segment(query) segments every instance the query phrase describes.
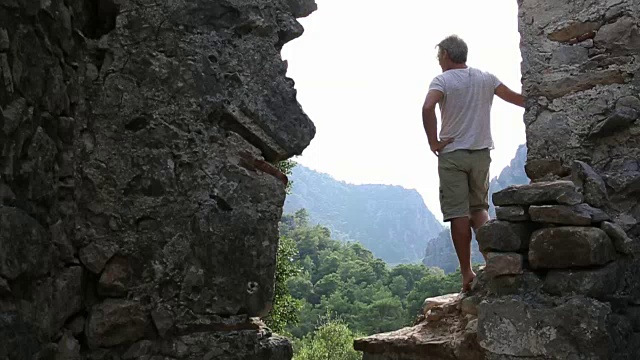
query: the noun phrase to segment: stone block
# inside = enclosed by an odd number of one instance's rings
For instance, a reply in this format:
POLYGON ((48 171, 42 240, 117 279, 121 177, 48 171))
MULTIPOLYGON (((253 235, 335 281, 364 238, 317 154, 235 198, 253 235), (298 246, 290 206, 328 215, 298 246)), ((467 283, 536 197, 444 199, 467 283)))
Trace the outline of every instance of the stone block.
POLYGON ((550 205, 532 206, 528 209, 532 221, 540 223, 567 225, 586 226, 594 223, 599 223, 610 219, 609 215, 602 210, 591 206, 587 204, 579 204, 574 206, 560 205, 550 205))
POLYGON ((554 204, 577 205, 583 201, 583 196, 577 191, 573 182, 569 181, 552 181, 550 182, 541 182, 524 185, 514 185, 493 194, 493 202, 495 206, 524 205, 554 204))
POLYGON ((582 190, 585 202, 595 207, 603 207, 608 201, 608 196, 605 183, 601 176, 596 173, 589 165, 581 161, 574 161, 572 168, 572 180, 578 188, 582 190))
POLYGON ((157 308, 159 309, 154 310, 151 314, 153 322, 158 332, 161 337, 165 337, 168 331, 172 328, 174 324, 173 315, 169 308, 161 307, 157 308))
POLYGON ((444 306, 444 305, 458 301, 460 298, 460 293, 455 293, 436 297, 427 298, 423 303, 423 314, 427 314, 427 312, 434 308, 444 306))
POLYGON ((606 119, 598 123, 592 130, 589 137, 603 137, 608 136, 616 132, 624 129, 628 127, 635 122, 638 117, 638 113, 633 110, 617 110, 615 113, 606 119))
POLYGON ((505 359, 514 357, 523 358, 540 357, 546 359, 608 359, 610 342, 607 326, 607 320, 612 311, 609 306, 594 299, 583 297, 576 297, 560 300, 554 304, 534 302, 520 297, 507 296, 482 302, 479 306, 478 329, 477 339, 481 347, 491 353, 504 355, 505 359))
POLYGON ((618 225, 614 223, 606 222, 601 223, 601 229, 606 232, 606 233, 612 241, 617 252, 627 255, 632 255, 640 253, 640 244, 629 237, 623 229, 618 225))
POLYGON ((522 274, 518 275, 505 275, 493 278, 488 281, 485 287, 488 293, 497 296, 514 295, 518 295, 537 292, 543 287, 543 279, 533 272, 524 270, 522 274))
POLYGON ((497 220, 491 220, 479 229, 477 233, 477 238, 480 250, 483 252, 515 252, 528 249, 529 241, 531 235, 535 228, 535 226, 529 223, 514 223, 497 220))
POLYGON ((496 277, 504 275, 515 275, 523 273, 523 256, 516 253, 489 253, 487 256, 487 260, 485 270, 490 277, 496 277))
POLYGON ((587 226, 591 224, 591 217, 589 213, 587 213, 579 208, 563 205, 544 205, 540 206, 531 206, 529 209, 529 213, 532 221, 542 223, 569 225, 587 226))
POLYGON ((132 301, 116 299, 108 299, 101 303, 96 305, 92 308, 87 321, 87 325, 85 331, 88 343, 91 348, 104 347, 110 347, 134 342, 140 339, 144 336, 148 320, 141 307, 138 303, 132 301))
POLYGON ((106 297, 122 297, 126 295, 131 271, 130 269, 128 260, 124 257, 120 256, 114 256, 106 265, 100 277, 97 290, 99 295, 106 297))
POLYGON ((526 208, 522 206, 500 206, 495 208, 497 220, 509 221, 513 222, 528 221, 530 217, 526 208))
POLYGON ((557 227, 537 230, 532 234, 529 250, 529 262, 532 268, 560 268, 585 267, 605 264, 615 259, 615 250, 611 241, 603 230, 591 227, 557 227))
POLYGON ((617 20, 601 27, 594 39, 595 44, 612 50, 614 54, 621 54, 629 51, 634 52, 640 50, 640 32, 637 28, 637 20, 631 17, 625 16, 617 20))
POLYGON ((586 213, 591 217, 591 221, 594 225, 611 219, 611 217, 604 211, 602 209, 593 207, 585 203, 586 204, 581 204, 574 206, 578 211, 586 213))
POLYGON ((601 268, 578 270, 555 270, 549 271, 545 279, 543 290, 551 294, 561 296, 577 294, 584 295, 598 299, 602 299, 606 296, 616 291, 620 273, 620 269, 617 263, 613 262, 601 268))
POLYGON ((96 274, 100 274, 104 268, 104 267, 111 258, 118 250, 117 246, 109 242, 96 240, 83 248, 79 252, 79 258, 83 265, 90 271, 96 274))

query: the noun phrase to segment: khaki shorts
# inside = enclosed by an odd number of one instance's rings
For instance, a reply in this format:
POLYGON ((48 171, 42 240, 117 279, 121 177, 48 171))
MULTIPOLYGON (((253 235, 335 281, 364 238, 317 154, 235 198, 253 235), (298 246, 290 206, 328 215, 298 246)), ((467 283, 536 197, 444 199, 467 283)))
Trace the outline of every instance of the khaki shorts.
POLYGON ((457 150, 439 155, 438 168, 440 183, 440 203, 445 222, 457 218, 466 217, 475 211, 488 209, 489 168, 491 161, 489 148, 481 150, 457 150))

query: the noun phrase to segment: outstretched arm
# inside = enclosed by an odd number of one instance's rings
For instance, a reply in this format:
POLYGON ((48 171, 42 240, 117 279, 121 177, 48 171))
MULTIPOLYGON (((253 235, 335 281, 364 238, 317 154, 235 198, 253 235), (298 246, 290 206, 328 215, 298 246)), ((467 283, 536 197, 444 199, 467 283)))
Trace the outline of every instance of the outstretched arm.
POLYGON ((500 84, 495 90, 495 94, 502 99, 510 103, 521 107, 525 107, 524 101, 524 97, 520 94, 513 91, 503 84, 500 84))
POLYGON ((453 139, 448 139, 445 141, 438 140, 437 131, 437 120, 435 110, 436 104, 440 102, 443 97, 443 93, 437 90, 430 90, 427 95, 422 110, 423 125, 428 138, 428 141, 432 152, 437 155, 447 145, 453 141, 453 139))

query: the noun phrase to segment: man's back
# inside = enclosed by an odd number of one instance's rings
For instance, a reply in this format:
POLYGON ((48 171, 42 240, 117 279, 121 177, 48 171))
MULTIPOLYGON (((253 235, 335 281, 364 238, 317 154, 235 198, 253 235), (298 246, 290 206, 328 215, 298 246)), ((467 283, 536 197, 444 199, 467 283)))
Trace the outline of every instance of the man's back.
POLYGON ((441 91, 444 95, 440 103, 442 123, 442 128, 440 134, 441 139, 454 139, 452 143, 446 146, 441 152, 445 153, 461 149, 473 150, 486 149, 493 149, 493 141, 491 136, 490 113, 495 90, 501 83, 494 75, 477 69, 468 67, 468 68, 448 70, 436 77, 430 85, 430 90, 441 91))

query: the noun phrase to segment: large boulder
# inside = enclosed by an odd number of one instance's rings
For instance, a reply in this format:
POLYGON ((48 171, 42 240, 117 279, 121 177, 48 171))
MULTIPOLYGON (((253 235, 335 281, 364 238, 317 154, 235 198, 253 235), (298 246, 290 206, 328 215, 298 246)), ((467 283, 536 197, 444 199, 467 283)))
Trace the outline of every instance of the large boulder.
POLYGON ((587 204, 573 205, 575 206, 559 205, 550 205, 532 206, 528 209, 532 221, 540 223, 568 225, 586 226, 594 223, 598 223, 611 219, 604 211, 592 207, 587 204))
POLYGON ((543 290, 551 294, 560 296, 578 294, 600 299, 604 298, 608 295, 613 294, 616 290, 620 281, 621 270, 619 263, 613 262, 601 268, 578 270, 566 269, 549 271, 545 279, 543 290))
POLYGON ((529 250, 529 262, 533 268, 559 268, 586 267, 605 264, 615 259, 616 254, 615 249, 610 239, 605 232, 598 228, 588 227, 558 227, 556 228, 547 228, 538 230, 532 234, 529 250))
POLYGON ((478 340, 482 348, 496 356, 503 356, 507 359, 516 358, 531 358, 538 357, 546 359, 607 359, 612 349, 607 327, 607 319, 612 309, 607 305, 591 298, 579 297, 559 300, 557 304, 549 302, 536 303, 521 297, 509 297, 486 300, 480 304, 478 310, 478 340))

